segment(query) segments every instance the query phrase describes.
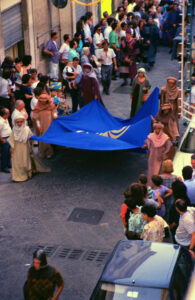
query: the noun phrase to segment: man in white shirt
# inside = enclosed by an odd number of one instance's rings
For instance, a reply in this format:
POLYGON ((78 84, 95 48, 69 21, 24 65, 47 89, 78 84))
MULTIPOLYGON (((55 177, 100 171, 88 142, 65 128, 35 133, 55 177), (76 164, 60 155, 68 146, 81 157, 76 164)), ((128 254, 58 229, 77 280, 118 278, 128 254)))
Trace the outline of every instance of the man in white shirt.
POLYGON ((26 111, 24 101, 20 100, 17 100, 15 103, 15 108, 13 112, 11 117, 12 119, 12 124, 14 127, 14 121, 16 117, 22 113, 27 123, 28 115, 26 111))
POLYGON ((114 22, 114 18, 109 17, 107 21, 108 25, 104 31, 104 35, 105 41, 106 39, 109 43, 109 36, 112 30, 112 25, 114 22))
POLYGON ((195 244, 195 208, 193 207, 187 207, 186 201, 182 199, 177 199, 175 205, 177 211, 180 215, 179 223, 178 227, 176 231, 175 239, 177 243, 189 249, 192 255, 194 256, 195 244))
POLYGON ((71 36, 69 34, 65 34, 63 38, 64 38, 64 42, 61 46, 59 51, 60 61, 60 69, 61 73, 62 73, 66 63, 67 62, 70 48, 69 43, 71 40, 71 36))
POLYGON ((92 43, 92 39, 90 27, 88 23, 89 23, 89 20, 86 20, 83 30, 84 30, 84 39, 85 43, 89 43, 90 44, 92 43))
POLYGON ((116 56, 113 50, 114 49, 109 48, 108 46, 108 42, 105 40, 103 44, 103 50, 102 48, 99 52, 98 61, 102 62, 101 69, 101 73, 103 89, 104 93, 106 93, 106 95, 109 95, 109 90, 111 82, 112 75, 113 63, 114 61, 114 68, 116 72, 117 68, 116 56))
POLYGON ((102 49, 102 45, 104 41, 104 38, 102 33, 101 32, 101 27, 102 26, 98 25, 97 26, 95 29, 95 33, 93 37, 93 43, 95 50, 95 55, 98 57, 99 50, 102 49))
POLYGON ((6 108, 2 108, 0 111, 0 136, 1 154, 1 171, 6 173, 10 173, 9 168, 11 167, 10 156, 10 146, 7 140, 10 135, 12 131, 10 126, 8 120, 10 114, 8 109, 6 108))

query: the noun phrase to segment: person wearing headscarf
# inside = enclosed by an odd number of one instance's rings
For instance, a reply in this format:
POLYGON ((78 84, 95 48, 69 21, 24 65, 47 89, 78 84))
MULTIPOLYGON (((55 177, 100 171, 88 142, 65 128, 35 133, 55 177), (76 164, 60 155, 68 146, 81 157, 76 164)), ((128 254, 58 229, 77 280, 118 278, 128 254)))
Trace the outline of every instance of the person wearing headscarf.
POLYGON ((131 80, 131 84, 137 73, 136 60, 136 56, 137 50, 136 46, 137 42, 136 41, 133 37, 133 32, 129 27, 126 31, 126 37, 123 37, 121 41, 120 52, 120 58, 121 62, 120 69, 120 77, 124 79, 124 81, 121 86, 125 86, 127 83, 127 78, 130 78, 131 80))
POLYGON ((34 173, 41 172, 50 172, 49 168, 46 167, 37 159, 32 150, 32 145, 29 139, 33 135, 30 129, 26 124, 23 114, 16 116, 12 132, 10 136, 7 140, 11 147, 12 163, 12 180, 16 182, 22 182, 27 180, 31 178, 34 173))
MULTIPOLYGON (((51 94, 49 96, 43 88, 42 94, 39 96, 38 101, 34 109, 32 116, 33 122, 36 122, 37 128, 37 132, 39 132, 39 136, 43 135, 48 129, 50 126, 53 120, 57 118, 57 109, 54 103, 51 98, 51 94)), ((51 145, 47 143, 39 142, 39 157, 42 158, 50 158, 54 155, 53 149, 51 145)))
POLYGON ((168 135, 163 132, 163 127, 164 127, 162 123, 155 123, 153 124, 154 132, 149 134, 147 138, 143 147, 141 148, 145 149, 148 149, 149 152, 148 157, 148 184, 151 185, 152 183, 151 179, 152 175, 159 175, 161 171, 162 162, 167 159, 167 154, 169 151, 172 144, 168 136, 168 135))
POLYGON ((24 300, 41 300, 58 299, 63 289, 64 285, 64 281, 59 271, 48 264, 45 252, 41 249, 37 249, 33 254, 33 265, 28 271, 28 275, 27 280, 24 285, 23 292, 24 290, 24 300), (55 292, 56 287, 57 287, 57 291, 55 292))
POLYGON ((177 128, 178 126, 178 119, 180 115, 180 109, 179 111, 180 101, 180 93, 179 89, 177 85, 177 79, 174 77, 168 77, 166 81, 166 86, 164 86, 161 88, 160 95, 160 104, 161 108, 166 102, 166 104, 168 103, 171 105, 172 111, 177 123, 177 128))
POLYGON ((176 119, 173 113, 170 103, 166 103, 162 105, 158 113, 155 118, 155 119, 157 122, 161 122, 164 126, 163 130, 169 137, 173 144, 170 150, 168 155, 169 159, 173 159, 173 158, 175 154, 176 148, 174 145, 178 139, 179 137, 179 133, 176 119))
POLYGON ((146 72, 144 68, 140 68, 139 70, 138 68, 138 73, 134 79, 133 81, 130 98, 131 98, 132 102, 131 103, 131 110, 130 117, 133 117, 141 107, 144 103, 144 98, 143 100, 144 95, 146 95, 151 87, 150 81, 149 80, 146 75, 146 72))
POLYGON ((87 63, 85 63, 82 68, 83 68, 83 71, 79 74, 75 80, 75 84, 77 87, 80 83, 81 85, 81 93, 82 101, 83 105, 86 105, 92 101, 96 99, 100 101, 103 104, 101 97, 99 88, 99 84, 94 70, 91 64, 87 63))

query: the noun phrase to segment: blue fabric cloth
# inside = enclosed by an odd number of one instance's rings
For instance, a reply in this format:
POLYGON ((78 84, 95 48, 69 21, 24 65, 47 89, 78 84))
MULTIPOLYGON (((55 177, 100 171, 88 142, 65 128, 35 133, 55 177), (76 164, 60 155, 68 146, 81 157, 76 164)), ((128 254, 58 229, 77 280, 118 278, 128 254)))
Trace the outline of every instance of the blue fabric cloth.
POLYGON ((102 151, 106 150, 108 151, 130 149, 140 148, 144 143, 144 141, 151 130, 151 114, 154 118, 159 109, 158 104, 159 89, 155 87, 155 89, 148 99, 134 117, 130 119, 124 120, 114 117, 106 110, 98 100, 95 100, 91 102, 72 115, 61 117, 53 121, 46 133, 40 137, 33 136, 31 139, 47 143, 59 145, 73 148, 102 151))

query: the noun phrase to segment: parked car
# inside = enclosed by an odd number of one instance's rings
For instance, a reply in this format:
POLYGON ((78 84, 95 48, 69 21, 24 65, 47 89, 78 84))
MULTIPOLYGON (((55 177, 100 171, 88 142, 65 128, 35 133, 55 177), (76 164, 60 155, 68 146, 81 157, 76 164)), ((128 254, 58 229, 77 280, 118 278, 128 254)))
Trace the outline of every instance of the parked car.
POLYGON ((182 177, 182 170, 184 166, 191 165, 191 155, 194 154, 195 154, 195 115, 192 120, 189 124, 182 138, 178 148, 175 155, 173 162, 174 172, 175 175, 182 177))
POLYGON ((155 242, 136 240, 124 240, 118 242, 114 249, 90 298, 90 300, 159 300, 180 300, 184 299, 193 268, 193 262, 190 253, 184 248, 178 245, 172 244, 155 242))

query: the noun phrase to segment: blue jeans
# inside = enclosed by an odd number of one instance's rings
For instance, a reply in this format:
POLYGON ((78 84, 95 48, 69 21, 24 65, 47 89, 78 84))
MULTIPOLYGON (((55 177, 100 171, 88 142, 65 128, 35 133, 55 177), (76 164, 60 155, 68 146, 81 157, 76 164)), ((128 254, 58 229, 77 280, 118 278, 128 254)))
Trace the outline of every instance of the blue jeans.
POLYGON ((7 139, 8 137, 4 138, 2 138, 6 140, 6 142, 4 143, 1 142, 1 169, 4 170, 10 168, 11 164, 10 161, 11 157, 10 152, 10 146, 8 142, 7 143, 7 139))
POLYGON ((113 65, 112 64, 110 65, 102 65, 101 68, 101 78, 103 87, 105 91, 109 91, 110 86, 111 82, 112 76, 113 65))

